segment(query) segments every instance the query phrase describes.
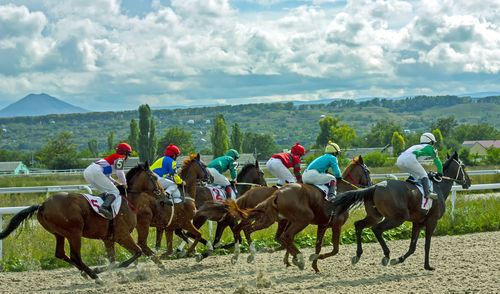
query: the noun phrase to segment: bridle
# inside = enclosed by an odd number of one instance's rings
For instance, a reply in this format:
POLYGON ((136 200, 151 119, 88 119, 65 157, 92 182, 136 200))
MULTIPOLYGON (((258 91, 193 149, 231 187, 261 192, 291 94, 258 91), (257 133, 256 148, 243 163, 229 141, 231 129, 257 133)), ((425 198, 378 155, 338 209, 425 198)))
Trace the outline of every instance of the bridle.
POLYGON ((365 176, 367 180, 367 186, 359 184, 352 176, 350 172, 347 175, 347 176, 353 183, 350 182, 343 179, 341 180, 347 184, 352 186, 358 189, 368 187, 372 185, 372 183, 371 179, 369 175, 370 174, 369 170, 365 164, 363 163, 355 163, 359 165, 360 165, 363 171, 363 175, 365 176))
POLYGON ((465 185, 466 183, 465 177, 466 179, 465 172, 465 166, 461 160, 460 159, 456 160, 457 159, 452 158, 454 162, 456 162, 458 165, 456 176, 453 178, 446 176, 442 176, 442 179, 447 180, 453 181, 461 185, 465 185), (461 178, 458 177, 461 175, 461 178))
MULTIPOLYGON (((243 185, 248 186, 255 187, 266 186, 263 184, 251 183, 247 182, 237 182, 236 185, 243 185)), ((259 177, 264 175, 264 172, 259 168, 257 171, 257 172, 259 175, 259 177)))
POLYGON ((159 186, 158 182, 150 169, 147 169, 143 171, 145 171, 147 175, 149 180, 152 182, 153 186, 154 187, 152 191, 148 190, 128 190, 128 192, 133 193, 140 193, 145 192, 152 193, 156 198, 160 199, 164 199, 168 196, 164 193, 163 193, 159 186))
POLYGON ((202 177, 196 179, 197 182, 208 183, 212 182, 211 181, 211 175, 208 171, 198 159, 194 159, 198 164, 199 165, 203 175, 202 177))

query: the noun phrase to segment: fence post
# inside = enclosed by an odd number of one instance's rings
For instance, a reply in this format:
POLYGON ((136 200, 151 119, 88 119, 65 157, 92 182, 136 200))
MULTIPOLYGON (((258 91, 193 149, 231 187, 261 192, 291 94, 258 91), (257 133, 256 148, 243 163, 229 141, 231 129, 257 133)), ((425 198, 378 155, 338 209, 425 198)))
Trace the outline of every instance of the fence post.
POLYGON ((452 207, 451 212, 452 221, 454 221, 454 209, 457 196, 456 197, 456 192, 454 189, 452 192, 451 199, 451 203, 452 207))
MULTIPOLYGON (((2 250, 2 241, 0 238, 0 263, 2 260, 2 255, 3 257, 2 250)), ((4 215, 0 214, 0 231, 4 230, 3 229, 2 224, 3 216, 4 215)))

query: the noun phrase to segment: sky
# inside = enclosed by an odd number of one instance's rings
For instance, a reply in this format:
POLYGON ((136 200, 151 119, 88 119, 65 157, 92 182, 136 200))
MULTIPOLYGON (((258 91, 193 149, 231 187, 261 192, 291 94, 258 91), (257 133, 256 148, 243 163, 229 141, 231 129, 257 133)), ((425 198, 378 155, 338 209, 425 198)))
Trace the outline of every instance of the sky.
POLYGON ((409 1, 271 0, 49 0, 0 1, 0 109, 30 94, 46 93, 69 103, 94 111, 137 109, 139 105, 146 103, 153 107, 256 103, 280 101, 308 101, 337 98, 396 97, 420 95, 440 95, 500 91, 500 0, 439 0, 409 1))

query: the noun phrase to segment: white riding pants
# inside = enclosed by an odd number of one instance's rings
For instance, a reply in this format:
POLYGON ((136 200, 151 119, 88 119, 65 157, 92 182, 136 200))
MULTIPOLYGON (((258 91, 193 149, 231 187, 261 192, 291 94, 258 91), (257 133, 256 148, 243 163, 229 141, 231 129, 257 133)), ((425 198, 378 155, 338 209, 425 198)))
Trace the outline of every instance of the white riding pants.
POLYGON ((304 183, 313 184, 329 184, 332 180, 334 181, 336 180, 335 176, 328 173, 321 173, 314 169, 310 169, 312 170, 305 170, 302 176, 302 179, 304 183))
POLYGON ((165 191, 165 192, 174 197, 180 197, 181 195, 177 184, 173 181, 169 179, 162 177, 158 177, 158 180, 160 184, 165 191))
POLYGON ((284 185, 286 180, 288 183, 292 183, 296 182, 296 179, 292 174, 288 168, 284 165, 280 159, 276 158, 271 158, 267 161, 266 166, 267 170, 274 176, 278 178, 278 185, 284 185))
POLYGON ((113 183, 103 172, 103 168, 99 165, 93 163, 84 170, 83 174, 86 181, 91 185, 101 192, 114 194, 118 198, 120 198, 120 193, 117 187, 113 183))

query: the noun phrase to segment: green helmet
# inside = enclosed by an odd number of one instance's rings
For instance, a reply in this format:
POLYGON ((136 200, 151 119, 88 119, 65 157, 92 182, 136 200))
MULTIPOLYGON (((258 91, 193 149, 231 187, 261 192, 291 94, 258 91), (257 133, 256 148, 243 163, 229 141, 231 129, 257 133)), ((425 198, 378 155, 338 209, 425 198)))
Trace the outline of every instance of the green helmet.
POLYGON ((226 152, 226 156, 229 156, 239 158, 239 154, 236 150, 232 149, 230 149, 226 152))

